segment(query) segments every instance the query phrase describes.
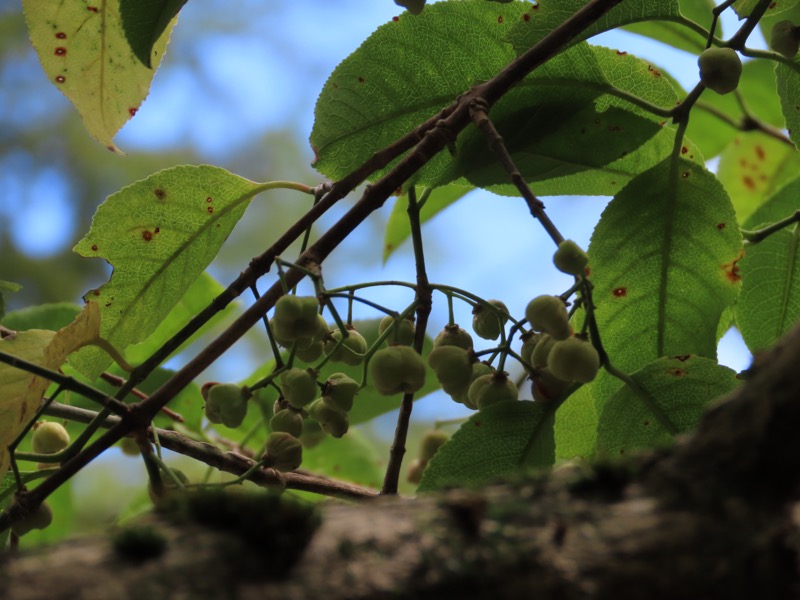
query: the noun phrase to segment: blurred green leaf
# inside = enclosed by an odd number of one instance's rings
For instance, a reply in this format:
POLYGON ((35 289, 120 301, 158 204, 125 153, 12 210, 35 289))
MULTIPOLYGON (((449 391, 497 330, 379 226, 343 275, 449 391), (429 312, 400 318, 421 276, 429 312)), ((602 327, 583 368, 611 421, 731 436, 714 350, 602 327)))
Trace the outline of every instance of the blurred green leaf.
MULTIPOLYGON (((796 223, 773 234, 757 244, 748 244, 744 258, 740 261, 740 274, 742 278, 742 290, 736 305, 736 321, 749 350, 756 351, 770 347, 800 319, 800 228, 796 223)), ((788 217, 798 209, 800 196, 800 179, 795 178, 792 182, 781 189, 753 214, 744 225, 745 229, 755 230, 788 217)))
MULTIPOLYGON (((654 403, 677 429, 679 433, 687 433, 694 429, 709 403, 736 388, 739 384, 735 371, 720 365, 711 359, 690 355, 676 357, 662 357, 652 362, 631 376, 652 399, 654 403)), ((637 448, 652 448, 671 444, 674 438, 662 425, 641 399, 627 385, 618 390, 604 405, 600 414, 597 435, 597 452, 607 456, 619 456, 637 448)))
MULTIPOLYGON (((121 0, 104 0, 100 2, 41 2, 37 0, 22 0, 23 7, 31 40, 48 79, 74 104, 91 136, 112 150, 117 150, 112 141, 115 134, 137 111, 148 94, 154 70, 142 64, 130 47, 120 18, 121 0)), ((164 54, 174 20, 165 25, 159 38, 153 45, 149 63, 156 68, 164 54)))
POLYGON ((339 440, 326 435, 320 443, 312 448, 304 448, 302 469, 318 474, 374 488, 380 488, 382 481, 385 458, 379 453, 377 448, 369 439, 356 429, 352 429, 339 440))
POLYGON ((775 68, 777 83, 777 88, 785 121, 785 127, 788 131, 790 138, 797 148, 800 144, 800 107, 797 102, 800 97, 800 58, 796 57, 791 66, 779 62, 775 68))
MULTIPOLYGON (((131 185, 112 195, 97 209, 89 232, 75 247, 75 251, 85 257, 104 258, 115 267, 110 282, 87 294, 86 299, 96 301, 101 309, 101 336, 121 351, 146 339, 164 319, 213 259, 259 189, 259 185, 216 167, 181 166, 162 171, 131 185)), ((112 362, 104 352, 95 348, 86 348, 70 358, 71 364, 92 380, 112 362)))
POLYGON ((4 319, 5 311, 5 302, 4 293, 11 293, 19 291, 22 287, 21 285, 11 282, 0 280, 0 320, 4 319))
POLYGON ((498 403, 471 416, 436 453, 426 467, 419 488, 420 492, 436 490, 449 485, 472 485, 482 483, 530 468, 547 467, 553 464, 555 457, 555 446, 553 436, 554 407, 535 402, 514 401, 498 403))
POLYGON ((47 329, 55 331, 69 325, 82 310, 80 306, 73 303, 65 302, 61 303, 50 303, 37 306, 28 307, 8 313, 2 320, 3 326, 17 331, 23 331, 31 329, 47 329))

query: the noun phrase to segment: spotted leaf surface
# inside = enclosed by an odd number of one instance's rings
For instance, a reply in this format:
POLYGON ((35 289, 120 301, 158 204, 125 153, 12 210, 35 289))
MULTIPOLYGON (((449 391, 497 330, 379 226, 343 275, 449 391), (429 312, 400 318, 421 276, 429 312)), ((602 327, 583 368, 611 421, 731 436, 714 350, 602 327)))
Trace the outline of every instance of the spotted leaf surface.
POLYGON ((133 117, 148 94, 152 77, 165 51, 174 20, 169 21, 151 46, 149 66, 144 65, 133 51, 126 36, 121 15, 122 0, 22 0, 23 7, 30 37, 47 77, 76 107, 87 129, 92 136, 111 150, 117 151, 112 139, 122 126, 133 117))
MULTIPOLYGON (((81 256, 103 258, 114 267, 110 281, 87 294, 86 298, 97 302, 102 313, 101 336, 120 351, 147 338, 167 315, 213 259, 221 246, 243 214, 252 197, 261 189, 259 185, 216 167, 204 166, 182 166, 162 171, 129 186, 110 196, 96 211, 90 231, 73 249, 81 256)), ((106 355, 96 348, 87 348, 75 355, 70 363, 93 380, 110 362, 106 355)))

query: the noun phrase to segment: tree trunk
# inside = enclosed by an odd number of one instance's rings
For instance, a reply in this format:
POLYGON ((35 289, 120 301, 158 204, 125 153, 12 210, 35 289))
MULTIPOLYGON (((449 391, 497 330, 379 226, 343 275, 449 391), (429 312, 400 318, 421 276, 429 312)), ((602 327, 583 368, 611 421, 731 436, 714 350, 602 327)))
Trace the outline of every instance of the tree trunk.
MULTIPOLYGON (((630 463, 567 468, 482 489, 458 490, 413 499, 387 498, 356 504, 328 503, 321 508, 321 523, 292 567, 281 566, 292 554, 280 525, 254 538, 253 531, 164 516, 151 517, 165 544, 163 553, 145 548, 138 558, 108 537, 70 541, 33 553, 7 559, 0 573, 8 600, 39 599, 280 598, 284 600, 404 597, 577 599, 800 598, 798 571, 798 516, 794 510, 800 464, 800 327, 768 353, 757 357, 744 386, 709 411, 695 434, 668 451, 643 456, 630 463)), ((303 545, 302 533, 312 531, 301 518, 289 538, 303 545)))

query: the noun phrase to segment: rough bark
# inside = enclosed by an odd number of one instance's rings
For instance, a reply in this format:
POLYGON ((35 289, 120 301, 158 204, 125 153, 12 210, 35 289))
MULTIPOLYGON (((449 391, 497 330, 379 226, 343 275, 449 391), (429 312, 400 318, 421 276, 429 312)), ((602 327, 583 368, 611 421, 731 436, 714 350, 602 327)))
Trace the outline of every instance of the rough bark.
POLYGON ((798 519, 794 511, 800 462, 800 380, 800 327, 767 354, 758 357, 744 386, 709 411, 694 436, 681 441, 672 451, 642 457, 628 464, 575 467, 476 490, 459 490, 413 499, 388 498, 357 504, 330 503, 321 509, 321 523, 297 562, 277 580, 274 575, 275 545, 282 532, 264 535, 255 545, 240 531, 216 528, 207 524, 154 517, 167 546, 159 557, 134 561, 117 552, 108 537, 67 542, 36 553, 7 559, 0 575, 7 599, 265 598, 302 599, 417 597, 577 599, 700 598, 800 598, 798 571, 798 519))

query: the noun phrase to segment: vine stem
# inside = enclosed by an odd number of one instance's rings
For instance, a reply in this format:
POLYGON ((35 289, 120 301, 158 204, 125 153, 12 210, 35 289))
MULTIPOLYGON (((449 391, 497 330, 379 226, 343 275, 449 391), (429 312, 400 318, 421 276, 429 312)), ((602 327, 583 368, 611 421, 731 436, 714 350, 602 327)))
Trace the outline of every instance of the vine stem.
MULTIPOLYGON (((386 174, 365 190, 361 198, 349 211, 298 258, 297 264, 303 267, 318 265, 374 211, 381 207, 390 196, 470 124, 470 106, 474 98, 483 98, 488 109, 531 72, 555 55, 574 38, 623 0, 590 0, 579 10, 491 79, 472 88, 414 132, 375 154, 373 158, 339 182, 274 244, 271 249, 250 264, 248 276, 239 278, 239 293, 250 286, 256 273, 265 273, 275 256, 277 247, 286 248, 343 194, 347 193, 381 166, 384 159, 388 163, 400 147, 415 147, 386 174)), ((57 472, 28 494, 25 508, 38 506, 56 489, 122 437, 136 429, 146 428, 159 410, 234 344, 274 306, 278 298, 284 294, 281 282, 277 282, 202 351, 179 370, 146 400, 132 406, 130 414, 62 466, 57 472)), ((213 316, 219 303, 232 300, 237 289, 229 288, 208 307, 213 316)), ((302 281, 303 274, 295 267, 286 272, 286 283, 291 287, 302 281)), ((11 524, 11 510, 0 515, 0 532, 11 524)), ((152 365, 153 357, 145 362, 151 370, 167 357, 166 353, 152 365)), ((130 383, 137 382, 138 369, 131 374, 130 383)))

